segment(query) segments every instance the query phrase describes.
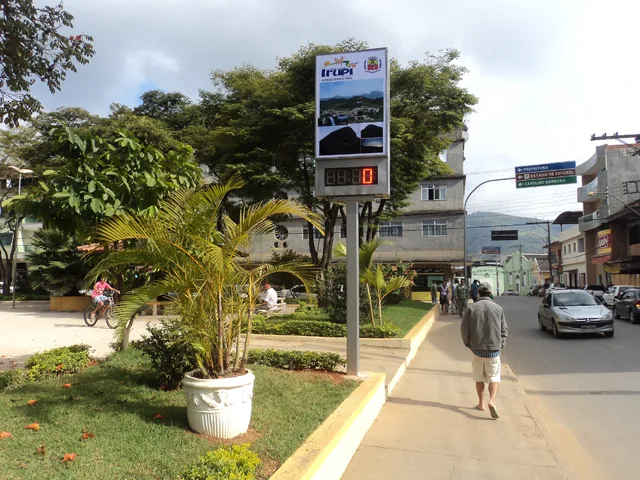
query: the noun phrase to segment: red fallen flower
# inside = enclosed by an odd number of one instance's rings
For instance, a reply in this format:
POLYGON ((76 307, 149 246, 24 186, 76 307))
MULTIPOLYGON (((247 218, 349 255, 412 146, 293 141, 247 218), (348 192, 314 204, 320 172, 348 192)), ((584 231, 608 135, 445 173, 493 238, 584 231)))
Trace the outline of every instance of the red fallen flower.
POLYGON ((63 388, 71 388, 72 384, 71 386, 71 383, 65 383, 64 385, 63 383, 63 388))
POLYGON ((156 413, 154 417, 154 419, 164 419, 164 416, 158 413, 156 413))
POLYGON ((76 454, 74 453, 65 453, 63 458, 61 462, 62 463, 73 461, 76 459, 76 454))
POLYGON ((29 406, 35 405, 38 401, 39 400, 32 399, 28 401, 27 404, 29 406))
POLYGON ((9 432, 4 431, 0 431, 0 439, 8 438, 12 437, 12 434, 9 432))
POLYGON ((56 371, 60 372, 59 371, 64 367, 64 364, 62 363, 56 366, 56 371))

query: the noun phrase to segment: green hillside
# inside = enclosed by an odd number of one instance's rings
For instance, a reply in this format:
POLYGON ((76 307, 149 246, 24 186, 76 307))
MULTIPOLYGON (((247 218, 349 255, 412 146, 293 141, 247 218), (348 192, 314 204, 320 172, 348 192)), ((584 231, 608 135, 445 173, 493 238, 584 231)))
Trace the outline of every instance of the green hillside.
MULTIPOLYGON (((524 253, 546 253, 546 248, 547 228, 546 224, 538 225, 521 225, 509 227, 504 225, 524 224, 528 222, 543 221, 535 218, 509 215, 493 212, 478 212, 467 215, 467 251, 472 259, 492 259, 496 256, 488 255, 482 255, 482 246, 500 246, 502 254, 510 254, 522 246, 524 253), (492 230, 515 230, 519 230, 519 241, 491 241, 490 235, 492 230)), ((552 242, 561 231, 561 226, 551 224, 551 231, 552 242)), ((565 231, 572 226, 564 226, 565 231)))

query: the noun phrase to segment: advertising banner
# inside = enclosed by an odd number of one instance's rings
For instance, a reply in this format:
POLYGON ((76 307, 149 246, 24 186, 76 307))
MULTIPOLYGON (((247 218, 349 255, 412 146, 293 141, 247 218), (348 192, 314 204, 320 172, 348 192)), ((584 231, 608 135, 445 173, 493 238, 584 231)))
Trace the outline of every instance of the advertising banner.
POLYGON ((611 258, 612 248, 612 243, 611 230, 607 229, 598 232, 597 237, 597 248, 596 255, 592 258, 593 263, 603 263, 607 261, 611 258))
POLYGON ((389 121, 389 93, 387 48, 322 55, 316 56, 316 122, 315 153, 317 159, 383 157, 388 155, 389 121))

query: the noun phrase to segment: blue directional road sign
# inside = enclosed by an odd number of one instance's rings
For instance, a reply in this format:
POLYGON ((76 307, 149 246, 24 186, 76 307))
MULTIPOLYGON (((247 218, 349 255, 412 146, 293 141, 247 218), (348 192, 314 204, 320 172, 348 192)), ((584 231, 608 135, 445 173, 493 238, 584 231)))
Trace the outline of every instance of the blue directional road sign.
POLYGON ((568 162, 560 162, 545 164, 515 167, 516 188, 524 188, 542 186, 577 183, 576 170, 576 161, 570 161, 568 162))

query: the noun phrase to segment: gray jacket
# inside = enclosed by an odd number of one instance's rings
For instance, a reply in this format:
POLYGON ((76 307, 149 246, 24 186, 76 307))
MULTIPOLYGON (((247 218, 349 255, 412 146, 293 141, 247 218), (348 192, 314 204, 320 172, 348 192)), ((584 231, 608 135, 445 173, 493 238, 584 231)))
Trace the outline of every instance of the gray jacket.
POLYGON ((508 329, 503 309, 488 297, 481 297, 476 304, 469 305, 464 314, 461 326, 461 334, 464 345, 472 350, 501 350, 506 344, 508 333, 508 329))

